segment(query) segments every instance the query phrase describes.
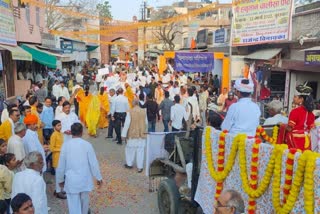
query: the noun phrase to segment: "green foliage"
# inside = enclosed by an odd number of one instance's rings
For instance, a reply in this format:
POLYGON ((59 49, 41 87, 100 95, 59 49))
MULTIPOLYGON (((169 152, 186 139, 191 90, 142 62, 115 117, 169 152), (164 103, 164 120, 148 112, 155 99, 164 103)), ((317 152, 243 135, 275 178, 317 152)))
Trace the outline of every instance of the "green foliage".
POLYGON ((110 18, 111 20, 112 16, 111 11, 111 6, 109 2, 110 1, 105 1, 102 3, 97 4, 97 7, 96 7, 99 12, 99 15, 103 18, 110 18))

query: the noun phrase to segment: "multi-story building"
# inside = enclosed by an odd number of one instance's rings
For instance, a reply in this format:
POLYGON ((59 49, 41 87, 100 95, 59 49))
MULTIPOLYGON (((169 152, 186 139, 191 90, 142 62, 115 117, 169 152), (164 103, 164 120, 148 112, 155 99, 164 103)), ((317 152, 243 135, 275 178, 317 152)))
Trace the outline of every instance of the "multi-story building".
POLYGON ((2 64, 0 67, 2 79, 1 84, 1 91, 6 92, 2 95, 7 98, 16 95, 24 95, 31 85, 30 80, 25 80, 22 76, 26 76, 26 74, 32 64, 32 55, 17 46, 23 43, 28 43, 41 44, 41 32, 46 31, 44 19, 44 9, 30 5, 21 5, 19 0, 7 1, 1 0, 0 9, 2 14, 0 20, 2 22, 1 29, 3 33, 0 37, 2 64))

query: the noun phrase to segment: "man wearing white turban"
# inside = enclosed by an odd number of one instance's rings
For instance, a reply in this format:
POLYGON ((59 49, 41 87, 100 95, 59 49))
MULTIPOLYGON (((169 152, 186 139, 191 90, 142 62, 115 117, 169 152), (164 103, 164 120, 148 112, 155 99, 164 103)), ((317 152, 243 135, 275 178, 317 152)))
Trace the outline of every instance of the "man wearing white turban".
POLYGON ((247 134, 247 136, 254 137, 256 133, 256 129, 259 124, 259 120, 261 112, 257 104, 252 101, 251 96, 254 90, 254 85, 252 81, 247 79, 238 79, 235 83, 236 93, 239 98, 238 102, 231 105, 223 122, 221 126, 222 130, 227 130, 230 134, 234 134, 241 133, 247 134))

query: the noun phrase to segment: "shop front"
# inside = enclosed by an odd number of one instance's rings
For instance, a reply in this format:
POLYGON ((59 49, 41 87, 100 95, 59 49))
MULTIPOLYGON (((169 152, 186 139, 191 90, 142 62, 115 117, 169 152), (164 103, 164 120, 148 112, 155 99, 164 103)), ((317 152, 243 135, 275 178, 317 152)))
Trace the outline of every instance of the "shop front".
POLYGON ((286 90, 286 71, 278 67, 279 61, 281 57, 282 48, 264 48, 256 51, 244 56, 245 64, 244 68, 243 75, 250 78, 254 81, 256 88, 254 95, 254 98, 259 101, 269 102, 271 99, 276 98, 284 101, 286 90))
POLYGON ((22 62, 26 63, 30 63, 32 60, 32 55, 22 49, 18 46, 11 46, 0 44, 0 74, 0 88, 1 92, 0 96, 7 99, 13 96, 23 96, 28 88, 30 88, 31 82, 27 80, 20 81, 18 78, 17 65, 22 62))

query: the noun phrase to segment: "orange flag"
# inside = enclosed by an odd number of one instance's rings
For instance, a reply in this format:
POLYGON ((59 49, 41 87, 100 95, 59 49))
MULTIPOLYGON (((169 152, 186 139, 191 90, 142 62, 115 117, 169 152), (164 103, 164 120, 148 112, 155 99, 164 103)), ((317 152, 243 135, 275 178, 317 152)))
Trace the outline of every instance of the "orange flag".
POLYGON ((197 44, 196 43, 195 39, 193 38, 192 37, 191 44, 190 50, 191 48, 191 50, 196 49, 197 44))

